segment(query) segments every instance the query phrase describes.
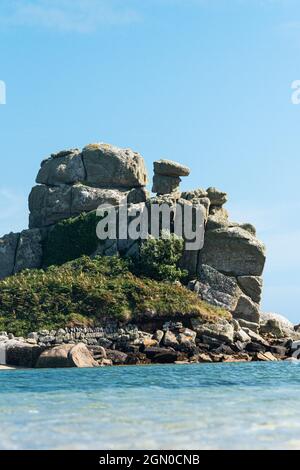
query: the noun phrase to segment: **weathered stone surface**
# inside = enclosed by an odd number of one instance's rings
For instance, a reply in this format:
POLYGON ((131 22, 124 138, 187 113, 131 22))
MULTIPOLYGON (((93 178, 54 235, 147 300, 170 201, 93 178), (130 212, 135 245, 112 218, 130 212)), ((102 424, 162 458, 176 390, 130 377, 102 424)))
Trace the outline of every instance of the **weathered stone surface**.
POLYGON ((121 351, 115 350, 111 350, 111 349, 106 351, 107 355, 107 358, 111 360, 112 361, 114 365, 122 365, 126 363, 127 357, 128 355, 125 353, 121 351))
POLYGON ((153 360, 153 358, 159 354, 164 354, 175 353, 174 349, 170 348, 162 347, 155 346, 157 347, 149 347, 145 348, 144 353, 149 359, 153 360))
POLYGON ((214 289, 207 284, 205 284, 199 281, 191 281, 189 284, 189 288, 197 293, 199 297, 209 303, 218 307, 223 308, 230 311, 234 310, 236 306, 238 298, 214 289))
POLYGON ((86 345, 82 343, 76 344, 62 344, 46 350, 40 355, 35 366, 39 368, 77 367, 81 368, 90 367, 96 367, 98 364, 94 359, 91 353, 88 349, 86 345))
POLYGON ((212 207, 213 206, 221 206, 227 202, 227 195, 226 193, 219 190, 214 187, 209 187, 207 190, 207 194, 209 199, 210 199, 212 207))
POLYGON ((78 215, 83 212, 88 212, 97 209, 99 205, 105 204, 118 205, 126 198, 127 192, 122 192, 118 190, 111 189, 111 190, 95 188, 90 187, 81 185, 75 185, 72 190, 72 196, 70 212, 73 215, 78 215))
POLYGON ((159 195, 169 194, 175 192, 179 192, 179 186, 181 181, 180 177, 170 176, 166 176, 155 174, 153 178, 153 184, 152 191, 153 193, 157 193, 159 195))
POLYGON ((37 176, 36 181, 39 184, 44 184, 54 186, 64 184, 72 184, 85 181, 85 170, 79 149, 71 149, 73 150, 60 152, 59 154, 55 154, 48 159, 43 161, 41 167, 37 176))
POLYGON ((198 270, 198 277, 201 281, 193 281, 189 283, 189 288, 197 292, 200 298, 212 304, 226 309, 230 311, 234 310, 237 304, 238 299, 241 294, 240 290, 235 279, 224 275, 208 265, 199 265, 198 270))
POLYGON ((294 338, 297 334, 294 329, 294 326, 288 319, 281 315, 273 313, 261 313, 260 320, 260 332, 266 334, 270 333, 278 338, 290 337, 294 338))
POLYGON ((254 342, 263 346, 267 348, 270 346, 269 344, 263 337, 249 329, 245 328, 243 328, 244 330, 248 335, 251 339, 253 343, 254 342))
POLYGON ((209 215, 207 221, 206 230, 212 230, 221 228, 225 228, 226 229, 233 224, 233 226, 237 225, 238 224, 230 223, 229 221, 228 214, 227 210, 219 206, 209 206, 209 215))
POLYGON ((154 162, 154 173, 161 175, 168 176, 178 177, 183 176, 189 176, 190 172, 189 168, 179 163, 170 160, 166 160, 162 159, 154 162))
POLYGON ((259 323, 250 322, 242 319, 238 319, 238 323, 241 328, 244 329, 249 329, 254 332, 257 333, 259 332, 259 323))
POLYGON ((265 262, 265 246, 248 232, 238 227, 230 227, 226 229, 224 228, 206 231, 204 246, 200 254, 201 264, 206 264, 211 266, 225 274, 237 276, 261 276, 265 262))
POLYGON ((233 317, 236 319, 241 319, 254 323, 259 323, 260 318, 258 305, 253 302, 250 298, 242 294, 239 298, 237 305, 233 313, 233 317))
POLYGON ((21 232, 16 253, 14 271, 16 273, 22 270, 27 269, 37 269, 41 267, 42 263, 42 258, 43 254, 42 249, 42 235, 40 229, 34 229, 21 232))
POLYGON ((191 321, 193 329, 197 332, 197 337, 206 336, 211 337, 224 342, 229 343, 233 343, 234 333, 234 329, 232 325, 228 321, 224 319, 220 319, 217 323, 204 322, 197 318, 192 318, 191 321))
POLYGON ((147 184, 147 175, 144 161, 140 154, 129 149, 123 149, 104 143, 86 145, 82 152, 83 160, 86 171, 86 183, 92 186, 102 187, 123 188, 130 188, 144 186, 147 184))
POLYGON ((173 332, 171 331, 166 331, 164 336, 163 341, 164 346, 169 347, 175 347, 179 345, 177 338, 173 332))
POLYGON ((149 199, 149 192, 143 187, 139 188, 134 188, 128 192, 127 197, 127 204, 137 204, 145 202, 149 199))
POLYGON ((252 235, 255 237, 256 235, 256 229, 252 224, 248 223, 242 223, 244 224, 239 224, 239 227, 247 231, 252 235))
POLYGON ((140 188, 135 189, 135 188, 130 191, 111 189, 93 188, 81 185, 74 185, 72 191, 72 196, 71 215, 78 215, 83 212, 88 212, 96 209, 103 204, 109 204, 115 206, 125 203, 131 203, 135 200, 135 203, 145 202, 148 194, 140 188))
POLYGON ((59 368, 72 367, 72 363, 69 359, 69 354, 70 350, 74 347, 74 344, 64 344, 62 345, 56 346, 50 349, 45 350, 39 357, 36 364, 36 368, 59 368))
POLYGON ((80 368, 84 368, 97 367, 98 365, 96 361, 94 359, 92 355, 85 344, 81 343, 78 343, 69 350, 68 356, 71 366, 80 368))
POLYGON ((251 340, 250 336, 241 328, 236 331, 235 332, 234 337, 236 341, 239 341, 243 343, 249 343, 251 340))
POLYGON ((30 227, 43 227, 51 225, 59 221, 70 217, 79 215, 84 212, 95 210, 102 204, 109 204, 115 206, 123 203, 142 202, 146 201, 147 197, 147 192, 142 188, 134 188, 130 191, 114 189, 95 188, 79 184, 71 186, 65 185, 50 187, 43 185, 34 187, 31 192, 29 199, 30 219, 30 227))
POLYGON ((207 192, 205 189, 201 188, 197 188, 197 189, 189 191, 186 191, 182 192, 181 196, 184 200, 185 199, 192 201, 196 200, 199 201, 199 199, 206 198, 207 196, 207 192))
POLYGON ((29 344, 12 340, 13 341, 8 341, 6 348, 6 364, 18 367, 27 367, 31 368, 35 367, 39 356, 43 352, 44 348, 43 347, 29 344))
POLYGON ((259 303, 261 299, 262 289, 263 282, 261 277, 255 276, 238 276, 237 280, 241 288, 245 294, 251 298, 254 302, 259 303))
POLYGON ((20 235, 21 234, 11 233, 6 235, 0 239, 0 279, 3 279, 8 276, 12 275, 14 271, 16 251, 20 235))
POLYGON ((154 356, 152 360, 154 363, 158 363, 165 364, 172 363, 176 362, 178 358, 178 354, 176 351, 169 349, 168 350, 162 351, 158 353, 154 356))
POLYGON ((200 281, 207 284, 215 290, 229 295, 234 297, 239 296, 241 292, 237 285, 235 278, 226 276, 218 271, 212 267, 204 264, 199 265, 198 274, 200 281))
POLYGON ((30 228, 37 228, 51 225, 63 219, 71 217, 72 187, 67 185, 54 187, 50 187, 43 185, 35 186, 32 190, 29 197, 29 208, 30 212, 29 225, 30 228))
POLYGON ((261 361, 277 361, 277 359, 271 352, 267 351, 265 352, 259 352, 254 356, 254 360, 261 361))

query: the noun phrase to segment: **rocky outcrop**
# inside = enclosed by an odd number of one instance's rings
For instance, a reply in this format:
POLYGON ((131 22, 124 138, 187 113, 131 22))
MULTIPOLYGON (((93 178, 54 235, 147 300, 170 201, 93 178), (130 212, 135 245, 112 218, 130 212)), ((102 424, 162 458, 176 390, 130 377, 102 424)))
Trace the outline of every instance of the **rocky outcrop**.
POLYGON ((93 328, 82 328, 76 327, 50 331, 45 330, 30 333, 26 338, 16 338, 4 332, 0 332, 0 364, 23 367, 85 367, 130 365, 156 363, 169 363, 184 364, 199 362, 274 361, 293 357, 296 361, 300 356, 300 334, 291 329, 286 336, 278 338, 274 333, 257 333, 246 327, 242 326, 239 321, 221 318, 217 321, 205 321, 199 317, 193 317, 174 322, 170 321, 164 323, 161 329, 156 329, 155 323, 149 324, 146 332, 136 325, 116 322, 107 323, 101 327, 93 328))
POLYGON ((16 254, 19 238, 19 234, 10 233, 12 234, 6 235, 0 239, 0 279, 2 279, 13 274, 14 270, 16 254))
POLYGON ((0 279, 3 279, 25 269, 29 269, 40 268, 42 263, 42 235, 41 231, 37 229, 25 230, 20 233, 12 233, 0 239, 0 279))
POLYGON ((178 163, 168 160, 161 160, 154 162, 154 172, 152 192, 159 194, 157 195, 170 194, 179 192, 179 187, 181 180, 180 176, 188 176, 190 172, 189 168, 178 163))
POLYGON ((147 182, 147 175, 144 161, 140 154, 129 149, 122 149, 108 144, 101 143, 88 145, 81 151, 77 149, 65 150, 52 155, 42 162, 36 181, 38 185, 33 188, 29 197, 29 209, 30 213, 29 224, 30 228, 48 227, 64 219, 97 209, 99 205, 104 204, 118 205, 126 201, 130 204, 146 201, 148 195, 145 189, 147 182))
MULTIPOLYGON (((184 231, 185 250, 180 262, 180 268, 187 270, 190 278, 189 288, 197 293, 202 300, 229 311, 240 326, 257 333, 260 328, 273 332, 275 327, 282 328, 282 324, 277 325, 274 319, 270 319, 264 323, 260 322, 259 304, 262 292, 262 274, 265 262, 265 247, 256 237, 256 230, 250 223, 240 224, 230 220, 227 210, 223 207, 228 198, 226 193, 214 187, 201 188, 181 193, 179 189, 181 178, 189 175, 190 171, 187 167, 171 160, 159 160, 154 162, 153 191, 158 194, 150 199, 146 189, 147 177, 144 161, 140 154, 129 149, 123 149, 103 143, 89 144, 82 149, 70 149, 53 154, 42 163, 36 179, 37 185, 33 187, 29 197, 29 229, 17 234, 9 234, 0 239, 0 280, 25 269, 38 268, 42 266, 44 241, 57 223, 63 220, 96 210, 101 204, 110 204, 118 209, 126 203, 128 208, 128 220, 132 220, 138 212, 148 211, 148 233, 152 231, 151 223, 152 209, 155 205, 169 205, 171 215, 170 230, 173 231, 177 214, 187 208, 191 209, 193 215, 193 227, 202 230, 204 239, 197 249, 190 249, 184 231), (202 215, 198 219, 194 216, 197 212, 202 215)), ((123 256, 139 258, 140 240, 118 238, 114 240, 108 239, 92 246, 91 257, 99 254, 109 256, 119 254, 123 256)), ((204 334, 204 340, 208 341, 209 334, 204 334)), ((176 335, 176 341, 180 344, 180 340, 176 335)))

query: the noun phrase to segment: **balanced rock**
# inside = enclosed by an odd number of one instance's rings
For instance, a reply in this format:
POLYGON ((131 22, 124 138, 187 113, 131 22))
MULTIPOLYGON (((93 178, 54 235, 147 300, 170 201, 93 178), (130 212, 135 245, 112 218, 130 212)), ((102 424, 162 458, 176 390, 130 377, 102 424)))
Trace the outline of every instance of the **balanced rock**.
POLYGON ((189 176, 190 172, 189 168, 183 165, 173 161, 169 160, 165 160, 161 159, 161 160, 154 162, 154 170, 155 174, 159 174, 160 175, 177 177, 184 176, 189 176))
POLYGON ((188 176, 190 172, 189 168, 176 162, 168 160, 161 160, 154 162, 154 172, 152 192, 159 194, 157 195, 171 194, 179 191, 179 187, 181 180, 180 176, 188 176))
POLYGON ((86 184, 91 186, 111 188, 129 188, 145 186, 147 183, 147 174, 144 161, 140 154, 129 149, 123 149, 104 143, 86 145, 83 150, 82 155, 83 161, 86 172, 86 184))

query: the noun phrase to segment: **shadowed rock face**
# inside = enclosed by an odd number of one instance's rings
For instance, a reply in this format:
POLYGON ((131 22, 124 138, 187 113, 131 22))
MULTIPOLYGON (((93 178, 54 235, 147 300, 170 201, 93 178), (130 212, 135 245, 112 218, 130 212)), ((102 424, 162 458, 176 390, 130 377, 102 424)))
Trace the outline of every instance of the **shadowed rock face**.
POLYGON ((7 235, 0 239, 0 280, 25 269, 31 269, 40 268, 42 263, 42 236, 41 231, 37 229, 25 230, 18 234, 10 233, 12 234, 7 235))
POLYGON ((13 274, 14 270, 15 258, 17 247, 19 239, 19 234, 15 234, 11 233, 12 234, 6 235, 0 239, 0 279, 2 279, 13 274))

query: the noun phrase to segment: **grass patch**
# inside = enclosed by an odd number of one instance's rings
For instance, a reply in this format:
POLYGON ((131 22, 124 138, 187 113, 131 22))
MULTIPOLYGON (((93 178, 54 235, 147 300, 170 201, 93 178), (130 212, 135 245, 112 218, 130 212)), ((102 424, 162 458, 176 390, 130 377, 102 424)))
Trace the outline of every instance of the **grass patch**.
POLYGON ((190 315, 199 316, 206 320, 214 321, 221 316, 229 319, 230 315, 227 311, 210 305, 200 300, 196 294, 177 284, 138 277, 130 271, 130 261, 115 257, 98 257, 92 260, 87 255, 61 266, 52 266, 44 270, 28 270, 0 281, 0 329, 19 335, 42 329, 55 329, 71 325, 81 325, 88 326, 99 325, 107 319, 112 318, 123 321, 133 321, 139 317, 147 310, 152 310, 157 316, 190 315))

